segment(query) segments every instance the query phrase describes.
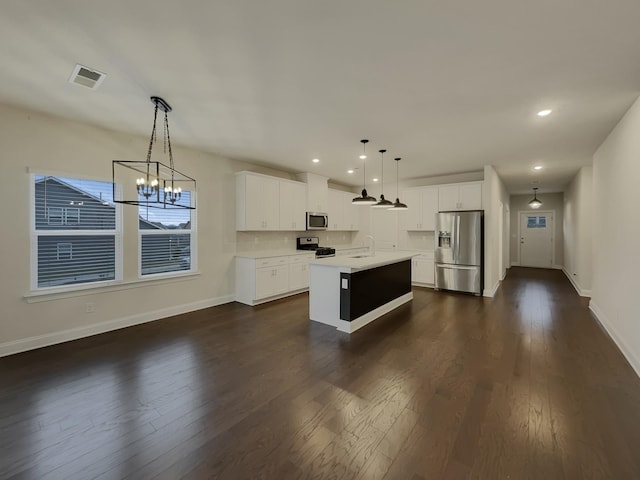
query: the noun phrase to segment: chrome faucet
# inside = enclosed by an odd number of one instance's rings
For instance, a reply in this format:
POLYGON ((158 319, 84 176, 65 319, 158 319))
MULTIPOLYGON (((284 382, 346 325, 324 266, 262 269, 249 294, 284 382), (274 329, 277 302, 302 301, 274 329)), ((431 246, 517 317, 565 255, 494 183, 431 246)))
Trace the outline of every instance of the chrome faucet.
POLYGON ((375 256, 375 238, 371 235, 366 235, 365 238, 371 240, 371 244, 369 246, 369 255, 371 256, 375 256))

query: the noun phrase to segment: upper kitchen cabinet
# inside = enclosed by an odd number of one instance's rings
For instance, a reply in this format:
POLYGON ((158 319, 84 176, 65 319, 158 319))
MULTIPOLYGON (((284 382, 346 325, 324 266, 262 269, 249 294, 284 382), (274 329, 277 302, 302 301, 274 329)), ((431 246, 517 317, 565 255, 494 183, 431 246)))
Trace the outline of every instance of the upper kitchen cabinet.
POLYGON ((482 209, 482 182, 468 182, 470 183, 448 185, 438 187, 438 197, 439 211, 479 210, 482 209))
POLYGON ((279 189, 279 229, 287 231, 304 231, 306 227, 306 199, 307 193, 305 184, 300 182, 280 180, 279 189))
POLYGON ((353 193, 330 189, 328 191, 328 211, 327 209, 329 223, 328 230, 339 231, 353 231, 359 229, 359 214, 358 207, 352 204, 352 199, 357 195, 353 193))
POLYGON ((279 180, 276 178, 250 172, 237 172, 236 177, 236 230, 246 231, 275 230, 280 229, 280 215, 279 180))
POLYGON ((312 212, 327 213, 329 209, 328 200, 328 178, 311 173, 302 173, 297 175, 299 179, 306 183, 307 191, 306 211, 312 212))
POLYGON ((401 228, 408 231, 435 231, 435 216, 438 211, 438 187, 422 187, 407 189, 402 192, 402 201, 408 205, 409 209, 400 213, 400 220, 401 228))

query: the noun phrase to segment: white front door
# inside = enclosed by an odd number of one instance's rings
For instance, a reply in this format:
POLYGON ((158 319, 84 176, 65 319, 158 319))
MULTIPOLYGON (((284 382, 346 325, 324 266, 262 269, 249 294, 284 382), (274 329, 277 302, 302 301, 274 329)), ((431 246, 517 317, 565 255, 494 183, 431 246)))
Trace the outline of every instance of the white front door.
POLYGON ((528 267, 553 268, 553 214, 550 212, 532 212, 520 212, 520 265, 528 267))

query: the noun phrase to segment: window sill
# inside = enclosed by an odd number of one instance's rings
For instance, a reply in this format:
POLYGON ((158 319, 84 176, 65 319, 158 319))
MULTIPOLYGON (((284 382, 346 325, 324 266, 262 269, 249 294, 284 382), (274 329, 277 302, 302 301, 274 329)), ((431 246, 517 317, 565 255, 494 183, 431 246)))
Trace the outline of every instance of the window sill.
POLYGON ((93 285, 84 285, 80 287, 60 289, 44 291, 31 291, 23 296, 27 303, 36 303, 61 299, 125 290, 172 283, 189 280, 200 275, 199 271, 180 274, 151 278, 147 278, 128 281, 115 281, 107 284, 93 285))

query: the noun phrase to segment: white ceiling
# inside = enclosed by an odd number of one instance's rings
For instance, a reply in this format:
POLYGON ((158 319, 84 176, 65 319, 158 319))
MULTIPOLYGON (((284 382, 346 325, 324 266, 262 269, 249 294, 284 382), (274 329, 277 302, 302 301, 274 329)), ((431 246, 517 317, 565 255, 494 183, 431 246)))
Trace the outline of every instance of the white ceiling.
POLYGON ((100 2, 64 0, 2 0, 0 7, 0 101, 120 130, 149 135, 153 109, 148 96, 161 95, 174 107, 170 120, 173 142, 286 170, 315 172, 354 186, 362 182, 361 170, 350 176, 346 168, 359 166, 360 138, 370 138, 368 178, 380 173, 379 148, 387 148, 386 178, 395 178, 392 157, 401 156, 401 179, 481 170, 484 164, 493 164, 512 193, 527 192, 537 179, 541 192, 561 190, 580 166, 590 164, 593 152, 640 93, 640 4, 637 0, 483 0, 420 1, 358 0, 181 0, 111 0, 100 2), (76 62, 109 74, 97 92, 67 83, 76 62), (555 112, 547 118, 536 117, 537 110, 551 107, 555 112), (534 163, 545 166, 540 174, 531 172, 534 163))

